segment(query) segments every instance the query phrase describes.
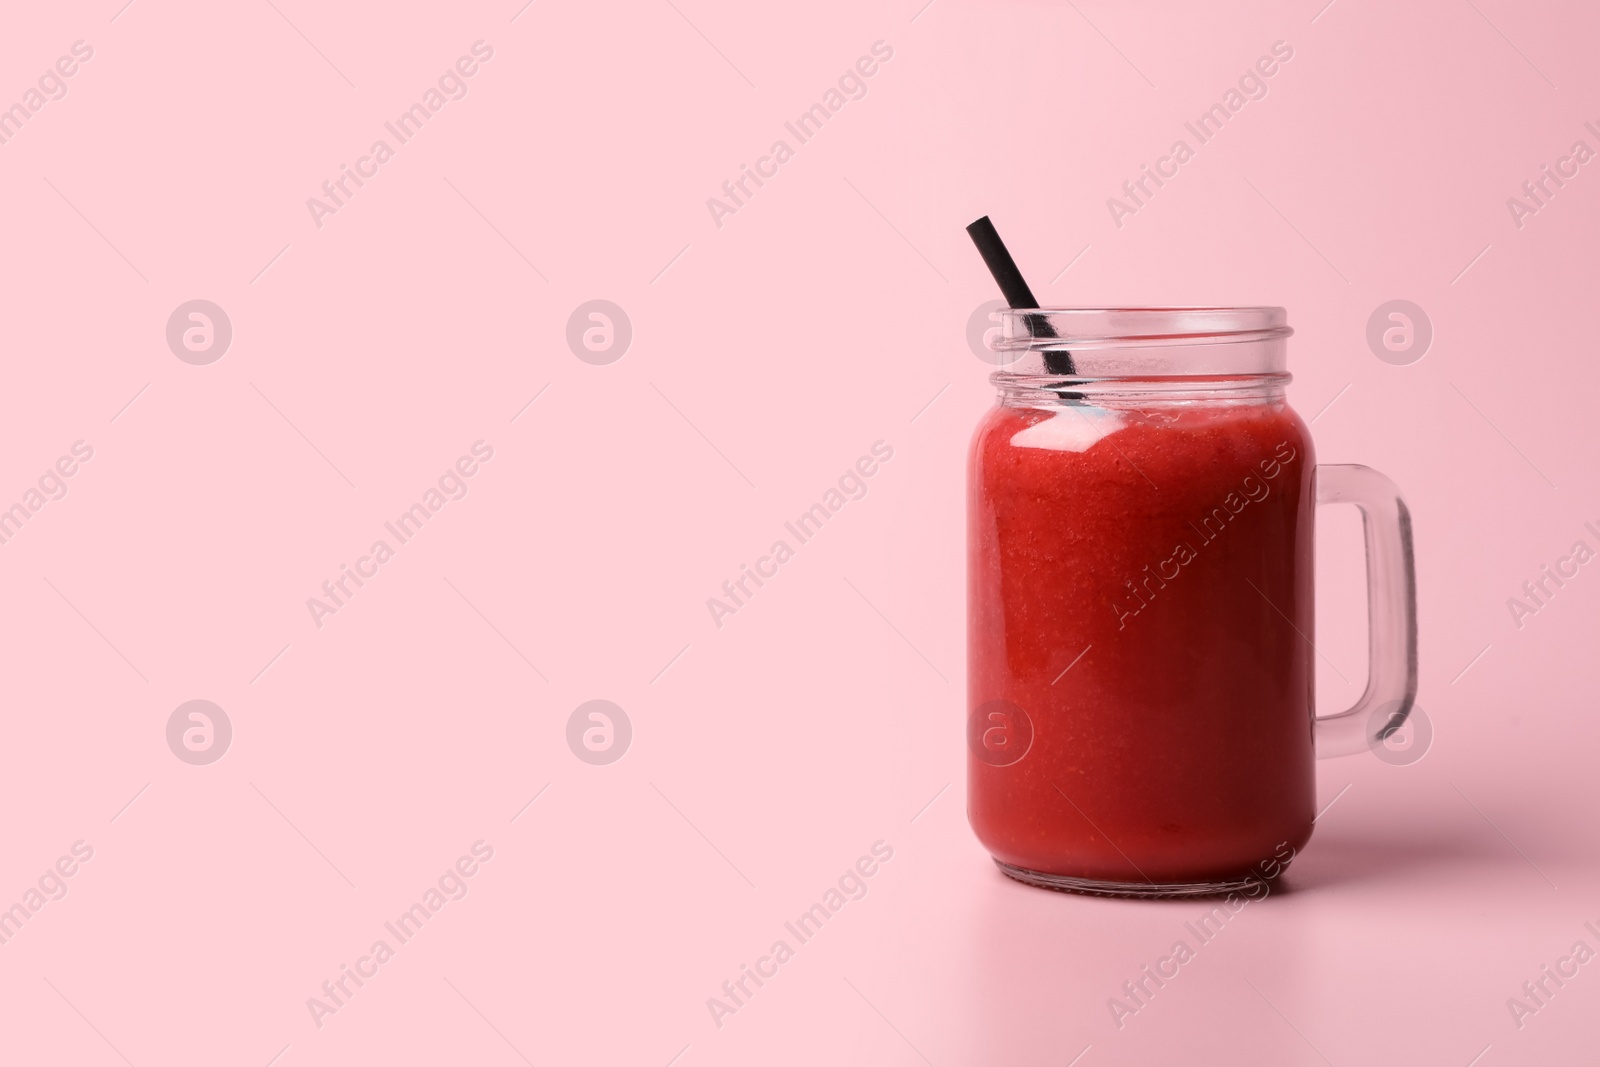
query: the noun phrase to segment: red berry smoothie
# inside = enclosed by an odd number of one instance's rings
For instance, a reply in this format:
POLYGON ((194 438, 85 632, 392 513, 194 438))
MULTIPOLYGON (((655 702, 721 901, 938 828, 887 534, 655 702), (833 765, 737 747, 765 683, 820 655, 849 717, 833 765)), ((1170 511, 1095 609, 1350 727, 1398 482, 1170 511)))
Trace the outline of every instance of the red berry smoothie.
POLYGON ((1174 884, 1233 880, 1250 875, 1282 850, 1304 846, 1314 817, 1313 686, 1313 455, 1307 427, 1279 396, 1266 399, 1146 402, 1099 407, 1081 400, 994 407, 975 432, 969 465, 969 820, 995 859, 1026 871, 1104 882, 1174 884))

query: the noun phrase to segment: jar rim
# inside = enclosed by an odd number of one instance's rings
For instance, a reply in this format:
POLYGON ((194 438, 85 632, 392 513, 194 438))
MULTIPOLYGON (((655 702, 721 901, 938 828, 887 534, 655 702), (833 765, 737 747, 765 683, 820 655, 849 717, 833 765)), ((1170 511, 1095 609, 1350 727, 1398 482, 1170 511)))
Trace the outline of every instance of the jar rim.
POLYGON ((994 350, 1014 352, 1099 348, 1233 344, 1279 340, 1292 335, 1284 306, 1182 306, 1001 308, 999 312, 1002 329, 993 342, 994 350))

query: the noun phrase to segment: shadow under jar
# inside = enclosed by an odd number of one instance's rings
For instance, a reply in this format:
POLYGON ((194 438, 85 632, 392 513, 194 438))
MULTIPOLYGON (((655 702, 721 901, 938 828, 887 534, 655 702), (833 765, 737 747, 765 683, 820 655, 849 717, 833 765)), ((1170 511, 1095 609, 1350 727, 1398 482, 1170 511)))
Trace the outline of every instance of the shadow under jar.
POLYGON ((1363 466, 1316 466, 1308 427, 1285 401, 1287 320, 1282 307, 1004 310, 998 350, 1010 362, 992 376, 1000 397, 976 429, 969 456, 968 555, 968 815, 978 837, 1008 876, 1053 888, 1123 895, 1197 895, 1246 888, 1306 845, 1315 815, 1315 758, 1363 750, 1395 730, 1409 711, 1416 687, 1414 593, 1408 513, 1389 479, 1363 466), (1364 513, 1368 556, 1371 664, 1367 691, 1352 709, 1319 720, 1314 713, 1313 513, 1317 502, 1355 502, 1364 513))

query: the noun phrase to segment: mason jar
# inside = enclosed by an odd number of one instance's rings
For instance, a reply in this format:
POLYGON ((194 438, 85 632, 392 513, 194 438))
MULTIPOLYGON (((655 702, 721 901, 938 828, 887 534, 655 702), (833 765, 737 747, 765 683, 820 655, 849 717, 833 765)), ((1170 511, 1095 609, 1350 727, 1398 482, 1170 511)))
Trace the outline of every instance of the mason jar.
POLYGON ((1143 896, 1222 893, 1276 876, 1309 840, 1315 815, 1314 759, 1378 746, 1405 721, 1416 691, 1416 635, 1410 517, 1393 482, 1367 467, 1317 465, 1309 428, 1287 402, 1286 342, 1292 332, 1281 307, 1004 310, 1000 314, 998 397, 973 434, 968 471, 968 815, 975 833, 1007 875, 1056 889, 1143 896), (1364 512, 1371 624, 1368 686, 1353 708, 1319 719, 1314 708, 1314 507, 1327 502, 1354 503, 1364 512))

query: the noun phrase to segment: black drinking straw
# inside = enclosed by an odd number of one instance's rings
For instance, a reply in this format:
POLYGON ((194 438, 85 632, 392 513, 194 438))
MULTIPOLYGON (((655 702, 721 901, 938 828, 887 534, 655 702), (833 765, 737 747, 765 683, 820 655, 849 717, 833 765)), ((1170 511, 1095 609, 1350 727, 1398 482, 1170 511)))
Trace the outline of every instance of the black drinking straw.
MULTIPOLYGON (((1010 307, 1018 309, 1036 309, 1040 306, 1023 276, 988 216, 984 216, 970 224, 966 229, 1010 307)), ((1071 375, 1075 374, 1070 351, 1045 351, 1044 358, 1047 371, 1052 374, 1071 375)), ((1032 337, 1050 338, 1059 336, 1044 315, 1029 315, 1024 319, 1032 337)))

